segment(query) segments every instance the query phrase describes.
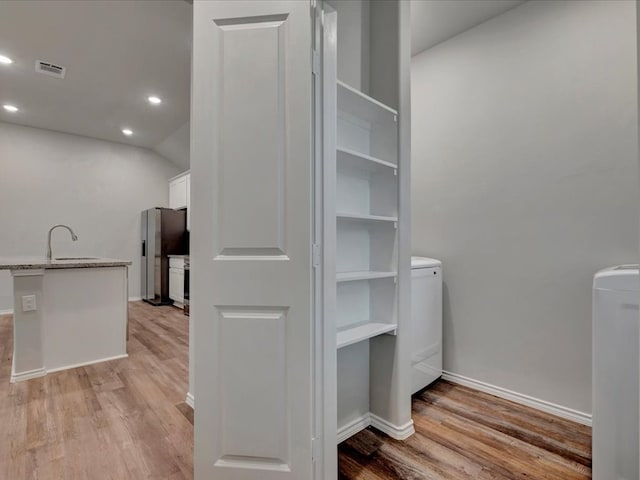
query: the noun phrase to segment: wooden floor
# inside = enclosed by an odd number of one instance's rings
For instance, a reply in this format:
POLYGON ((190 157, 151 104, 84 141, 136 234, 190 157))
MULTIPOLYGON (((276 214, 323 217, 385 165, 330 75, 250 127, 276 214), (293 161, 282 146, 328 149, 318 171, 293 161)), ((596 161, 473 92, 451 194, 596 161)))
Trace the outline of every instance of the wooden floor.
POLYGON ((371 428, 363 431, 339 445, 339 470, 341 479, 384 480, 394 479, 501 480, 507 479, 550 480, 582 480, 591 478, 591 429, 502 399, 444 381, 440 381, 432 387, 415 396, 413 402, 413 416, 416 433, 404 442, 395 441, 371 428))
POLYGON ((44 377, 15 384, 9 384, 12 350, 11 316, 0 317, 0 480, 59 479, 64 480, 193 479, 192 411, 184 402, 188 386, 188 318, 179 310, 172 307, 152 307, 141 302, 130 303, 130 335, 128 343, 129 358, 51 374, 44 377))
MULTIPOLYGON (((193 412, 184 402, 188 381, 188 318, 172 307, 154 307, 136 301, 130 304, 129 358, 52 374, 45 377, 15 384, 9 384, 12 350, 11 316, 0 316, 0 480, 58 479, 105 480, 190 480, 193 476, 193 412)), ((340 478, 369 480, 472 479, 520 479, 569 480, 590 478, 590 429, 481 393, 442 381, 413 400, 414 420, 417 433, 405 442, 397 442, 372 429, 365 430, 339 446, 340 478)))

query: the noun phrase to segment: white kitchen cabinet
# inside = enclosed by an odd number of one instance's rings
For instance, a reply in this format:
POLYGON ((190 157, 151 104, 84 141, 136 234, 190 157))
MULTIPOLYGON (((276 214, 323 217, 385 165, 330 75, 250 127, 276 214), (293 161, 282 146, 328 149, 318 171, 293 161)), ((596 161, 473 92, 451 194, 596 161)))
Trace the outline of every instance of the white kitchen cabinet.
POLYGON ((184 295, 185 291, 184 282, 185 278, 184 265, 184 259, 179 257, 169 257, 169 298, 174 301, 174 306, 181 308, 184 306, 184 295))
POLYGON ((190 231, 190 212, 191 178, 190 171, 186 171, 175 177, 169 180, 169 208, 176 209, 186 209, 187 221, 187 231, 190 231))
POLYGON ((192 188, 197 232, 192 239, 193 309, 196 390, 195 459, 196 480, 215 477, 224 480, 335 480, 338 476, 336 443, 371 425, 401 441, 414 432, 411 416, 411 335, 405 324, 410 314, 410 82, 410 49, 409 2, 404 0, 322 1, 282 0, 194 1, 191 171, 195 173, 192 188))
POLYGON ((185 172, 169 180, 169 208, 178 209, 187 208, 188 206, 189 186, 190 178, 189 172, 185 172))
POLYGON ((175 268, 169 268, 169 297, 174 301, 174 305, 179 307, 183 306, 184 298, 184 270, 179 269, 175 268))

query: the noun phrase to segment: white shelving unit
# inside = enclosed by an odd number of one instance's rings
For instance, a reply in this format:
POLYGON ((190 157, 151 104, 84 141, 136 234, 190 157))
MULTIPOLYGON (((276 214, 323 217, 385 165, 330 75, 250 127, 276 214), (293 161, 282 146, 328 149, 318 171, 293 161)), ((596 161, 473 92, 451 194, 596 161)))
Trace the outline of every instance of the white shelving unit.
POLYGON ((339 349, 359 342, 382 334, 395 332, 397 326, 393 324, 377 323, 365 323, 360 325, 354 326, 343 331, 338 331, 337 338, 337 348, 339 349))
POLYGON ((376 221, 397 222, 397 217, 381 216, 375 215, 361 214, 340 212, 336 215, 338 220, 343 219, 367 221, 376 221))
POLYGON ((329 415, 336 415, 336 438, 330 429, 326 438, 342 441, 371 425, 396 439, 403 439, 412 434, 410 378, 410 340, 402 323, 410 308, 408 290, 410 286, 409 197, 409 157, 408 153, 409 97, 404 81, 409 75, 408 39, 397 25, 409 23, 405 3, 390 1, 363 3, 363 17, 367 22, 353 24, 354 18, 347 2, 325 1, 324 27, 329 33, 323 37, 323 189, 324 195, 323 226, 324 277, 326 336, 331 338, 330 351, 335 347, 335 374, 330 370, 329 392, 335 391, 335 399, 327 398, 329 415), (350 43, 354 30, 361 29, 368 45, 350 43))
POLYGON ((376 172, 386 171, 387 168, 396 169, 398 166, 390 162, 379 159, 366 154, 359 153, 359 152, 338 146, 336 149, 337 159, 338 163, 347 167, 355 168, 361 170, 378 171, 376 172))
POLYGON ((343 282, 358 281, 363 280, 370 280, 384 278, 391 278, 395 277, 398 273, 391 271, 387 272, 377 271, 351 271, 347 272, 336 273, 336 280, 338 283, 343 282))
POLYGON ((337 137, 340 146, 336 146, 336 264, 338 329, 337 346, 341 348, 397 329, 397 316, 394 308, 388 308, 383 302, 395 306, 397 265, 397 144, 397 112, 393 109, 341 81, 337 81, 337 137), (357 282, 361 285, 341 285, 346 282, 357 282), (382 283, 379 279, 392 279, 382 283))

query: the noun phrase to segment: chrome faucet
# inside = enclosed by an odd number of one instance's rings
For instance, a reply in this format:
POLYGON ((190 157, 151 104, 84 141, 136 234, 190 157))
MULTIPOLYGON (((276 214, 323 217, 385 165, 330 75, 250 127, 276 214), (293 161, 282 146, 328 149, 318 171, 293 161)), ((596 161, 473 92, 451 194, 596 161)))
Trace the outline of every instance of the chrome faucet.
POLYGON ((47 244, 46 259, 50 262, 52 259, 51 236, 53 230, 59 227, 66 228, 70 233, 73 241, 77 241, 79 239, 69 226, 60 224, 54 226, 49 230, 48 235, 47 244))

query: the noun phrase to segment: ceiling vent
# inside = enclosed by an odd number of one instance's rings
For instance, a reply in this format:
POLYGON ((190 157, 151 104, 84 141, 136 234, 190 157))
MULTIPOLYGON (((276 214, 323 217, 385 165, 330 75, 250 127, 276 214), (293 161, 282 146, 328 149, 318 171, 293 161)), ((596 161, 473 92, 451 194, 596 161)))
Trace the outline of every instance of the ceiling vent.
POLYGON ((37 60, 35 64, 35 71, 39 73, 58 78, 64 78, 66 73, 66 69, 65 67, 48 62, 37 60))

